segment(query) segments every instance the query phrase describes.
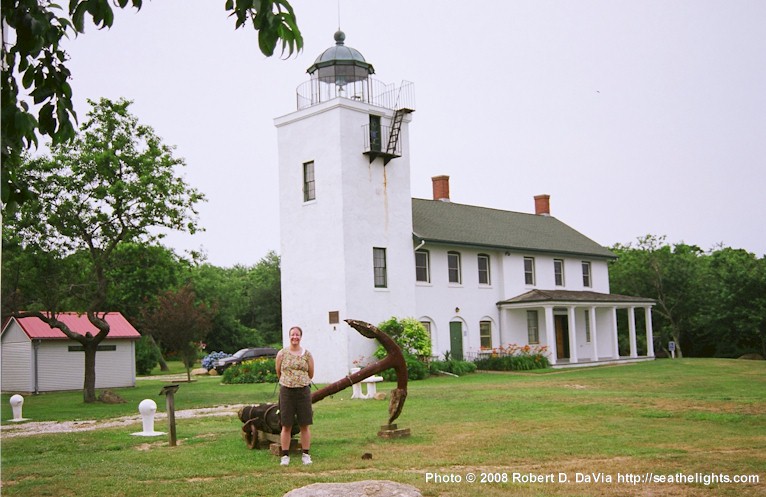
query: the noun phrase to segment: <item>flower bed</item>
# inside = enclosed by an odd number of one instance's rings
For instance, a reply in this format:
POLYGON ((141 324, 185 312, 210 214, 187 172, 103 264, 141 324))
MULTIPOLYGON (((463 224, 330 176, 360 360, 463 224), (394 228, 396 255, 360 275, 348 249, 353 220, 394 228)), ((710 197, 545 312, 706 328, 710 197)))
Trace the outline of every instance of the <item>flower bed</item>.
POLYGON ((547 357, 547 346, 537 346, 509 344, 509 345, 490 350, 482 354, 479 358, 474 361, 478 369, 482 370, 501 371, 514 371, 540 369, 551 367, 547 357))

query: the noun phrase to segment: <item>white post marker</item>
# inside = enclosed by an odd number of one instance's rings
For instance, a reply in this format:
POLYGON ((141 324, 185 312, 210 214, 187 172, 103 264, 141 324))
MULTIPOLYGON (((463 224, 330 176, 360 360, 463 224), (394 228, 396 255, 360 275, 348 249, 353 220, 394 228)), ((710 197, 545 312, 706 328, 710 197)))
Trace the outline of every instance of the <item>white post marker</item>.
POLYGON ((145 399, 139 403, 138 409, 142 417, 143 431, 141 432, 131 433, 135 436, 158 436, 166 434, 163 432, 158 432, 154 431, 154 419, 157 408, 156 402, 150 399, 145 399))
POLYGON ((12 422, 19 422, 26 421, 28 418, 23 418, 22 414, 22 410, 24 399, 21 395, 16 394, 11 396, 9 400, 12 408, 13 415, 13 419, 9 420, 12 422))
POLYGON ((670 341, 668 344, 668 348, 671 353, 671 358, 674 359, 675 357, 675 352, 676 344, 674 341, 670 341))

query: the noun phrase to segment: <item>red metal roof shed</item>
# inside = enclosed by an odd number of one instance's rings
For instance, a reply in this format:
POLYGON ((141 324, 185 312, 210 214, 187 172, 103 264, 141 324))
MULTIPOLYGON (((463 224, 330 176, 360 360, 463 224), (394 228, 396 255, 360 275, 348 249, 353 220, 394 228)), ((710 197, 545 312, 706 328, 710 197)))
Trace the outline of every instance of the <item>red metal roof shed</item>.
MULTIPOLYGON (((24 317, 16 320, 30 339, 55 340, 55 339, 70 340, 60 329, 52 328, 38 317, 24 317)), ((109 339, 140 339, 141 335, 127 320, 120 312, 107 313, 104 319, 110 326, 109 339)), ((88 332, 94 335, 99 331, 88 319, 85 314, 68 312, 58 314, 57 319, 63 322, 74 332, 83 335, 88 332)))

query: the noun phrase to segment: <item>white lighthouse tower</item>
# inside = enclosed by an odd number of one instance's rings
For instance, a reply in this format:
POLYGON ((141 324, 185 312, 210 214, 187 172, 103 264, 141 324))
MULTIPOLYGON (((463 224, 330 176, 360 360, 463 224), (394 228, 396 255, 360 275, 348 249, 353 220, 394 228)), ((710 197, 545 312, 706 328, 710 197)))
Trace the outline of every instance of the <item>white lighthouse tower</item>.
POLYGON ((359 335, 343 321, 346 317, 376 324, 392 316, 405 317, 415 314, 415 286, 408 128, 414 106, 412 84, 386 85, 372 78, 373 68, 358 51, 345 45, 345 34, 339 30, 335 35, 335 45, 324 51, 308 69, 311 79, 297 88, 297 110, 274 120, 278 131, 283 339, 286 344, 289 327, 298 325, 304 330, 303 344, 315 355, 315 381, 322 383, 335 381, 347 374, 354 361, 371 355, 377 344, 359 335))

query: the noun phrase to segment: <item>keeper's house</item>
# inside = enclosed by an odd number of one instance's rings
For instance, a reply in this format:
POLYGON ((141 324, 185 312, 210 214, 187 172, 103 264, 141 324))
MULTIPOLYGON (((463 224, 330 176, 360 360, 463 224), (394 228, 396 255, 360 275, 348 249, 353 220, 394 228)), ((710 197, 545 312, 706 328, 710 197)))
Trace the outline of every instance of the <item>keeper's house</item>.
MULTIPOLYGON (((84 357, 81 345, 36 317, 20 318, 10 318, 2 329, 1 342, 1 388, 4 393, 18 392, 24 393, 83 389, 84 357)), ((96 356, 96 388, 135 387, 136 370, 135 365, 135 343, 141 335, 120 313, 108 313, 104 319, 111 325, 109 335, 99 346, 96 356)), ((86 316, 73 313, 62 313, 56 317, 73 331, 80 334, 91 333, 95 335, 98 331, 88 320, 86 316)))

